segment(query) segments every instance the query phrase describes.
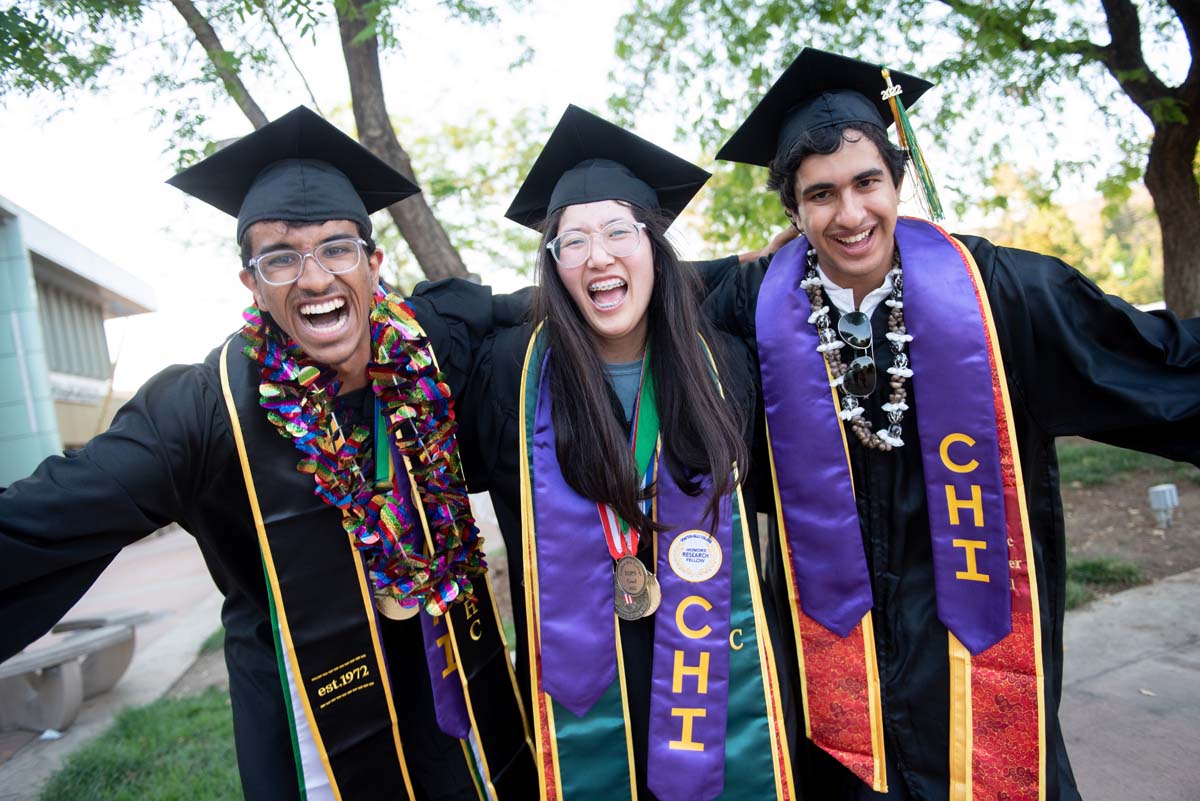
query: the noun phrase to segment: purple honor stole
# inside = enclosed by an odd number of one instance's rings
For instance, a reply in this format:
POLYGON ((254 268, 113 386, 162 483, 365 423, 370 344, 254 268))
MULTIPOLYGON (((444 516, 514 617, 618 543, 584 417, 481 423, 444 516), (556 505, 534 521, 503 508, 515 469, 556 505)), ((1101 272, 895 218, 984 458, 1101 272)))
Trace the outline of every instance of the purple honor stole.
POLYGON ((914 220, 898 220, 896 238, 903 263, 913 266, 904 272, 905 325, 914 338, 908 347, 914 365, 913 388, 920 401, 916 408, 929 511, 939 619, 972 654, 980 653, 1010 633, 1012 625, 1004 482, 1001 473, 1000 443, 989 340, 981 313, 981 300, 959 249, 939 227, 914 220))
MULTIPOLYGON (((992 738, 972 722, 972 691, 976 709, 989 705, 1014 686, 1013 707, 1029 712, 1028 694, 1040 695, 1036 654, 1026 646, 1037 621, 1027 624, 1032 574, 1020 566, 1031 551, 1003 372, 984 288, 969 254, 939 228, 925 221, 901 218, 894 233, 903 264, 905 322, 914 369, 913 384, 930 521, 938 615, 950 634, 951 687, 952 799, 968 798, 974 774, 976 791, 1003 790, 1015 798, 1028 796, 1012 783, 983 781, 989 767, 998 775, 1006 765, 1032 768, 1035 790, 1039 771, 1036 738, 1032 766, 1023 745, 988 753, 978 747, 992 738), (1013 593, 1024 600, 1015 611, 1013 593), (1012 578, 1009 562, 1019 557, 1012 578), (1016 620, 1021 632, 1010 638, 1016 620)), ((811 302, 801 286, 809 243, 802 237, 779 251, 763 284, 756 313, 763 388, 798 648, 809 736, 877 790, 885 790, 880 691, 870 611, 873 602, 838 399, 811 320, 811 302), (828 675, 833 670, 852 677, 866 692, 848 692, 828 675)), ((1009 742, 1027 740, 1027 731, 1013 731, 1009 742)), ((1031 719, 1040 720, 1035 697, 1031 719)))
POLYGON ((710 477, 703 478, 703 491, 697 496, 686 495, 664 468, 659 473, 656 518, 671 527, 658 550, 657 573, 662 589, 662 605, 656 614, 649 733, 648 786, 661 801, 709 801, 723 793, 725 779, 725 750, 729 689, 732 532, 732 498, 721 498, 715 529, 704 511, 713 486, 710 477))
MULTIPOLYGON (((436 719, 441 730, 448 735, 466 740, 471 734, 471 724, 460 677, 451 634, 448 629, 443 615, 436 618, 420 610, 416 616, 420 621, 427 668, 431 684, 436 719)), ((392 439, 375 434, 376 444, 387 443, 387 450, 377 447, 377 453, 390 457, 390 479, 396 490, 394 497, 397 504, 402 506, 401 515, 417 524, 409 527, 404 536, 407 545, 411 545, 416 553, 421 553, 430 546, 422 538, 423 526, 415 522, 421 520, 410 495, 399 483, 410 480, 403 457, 392 439)), ((377 462, 377 468, 384 467, 377 462)))
MULTIPOLYGON (((655 617, 646 784, 661 801, 709 801, 715 798, 767 797, 781 786, 791 792, 775 674, 758 598, 748 589, 739 590, 746 603, 731 601, 733 581, 756 581, 757 570, 748 571, 734 497, 722 498, 714 532, 705 513, 711 480, 699 496, 686 496, 666 470, 658 471, 655 517, 672 527, 656 540, 658 578, 663 598, 655 617), (743 786, 725 787, 727 728, 729 738, 737 738, 738 757, 755 776, 743 786), (731 680, 731 635, 735 630, 739 654, 738 687, 731 680)), ((614 612, 613 562, 602 531, 595 502, 582 497, 565 482, 557 458, 548 377, 553 362, 536 334, 527 355, 522 406, 523 489, 527 611, 529 615, 530 659, 542 799, 636 798, 635 762, 621 652, 620 628, 614 612)))

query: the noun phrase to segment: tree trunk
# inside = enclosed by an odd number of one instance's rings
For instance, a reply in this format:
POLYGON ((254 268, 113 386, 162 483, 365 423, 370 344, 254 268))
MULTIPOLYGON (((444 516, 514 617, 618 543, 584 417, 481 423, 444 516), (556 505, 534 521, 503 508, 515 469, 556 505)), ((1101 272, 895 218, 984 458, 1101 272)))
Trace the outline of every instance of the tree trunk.
MULTIPOLYGON (((352 104, 360 142, 376 155, 418 184, 409 157, 395 136, 384 101, 383 85, 378 56, 378 38, 372 34, 357 42, 353 41, 366 27, 365 0, 350 0, 345 3, 335 3, 343 51, 350 83, 352 104)), ((426 276, 433 279, 455 276, 466 276, 468 272, 459 254, 422 195, 418 194, 390 206, 388 210, 426 276)))
POLYGON ((1192 115, 1197 118, 1187 124, 1168 123, 1156 126, 1145 174, 1145 184, 1154 202, 1162 237, 1164 297, 1167 307, 1182 317, 1200 316, 1200 190, 1194 174, 1194 165, 1200 140, 1200 115, 1192 115))

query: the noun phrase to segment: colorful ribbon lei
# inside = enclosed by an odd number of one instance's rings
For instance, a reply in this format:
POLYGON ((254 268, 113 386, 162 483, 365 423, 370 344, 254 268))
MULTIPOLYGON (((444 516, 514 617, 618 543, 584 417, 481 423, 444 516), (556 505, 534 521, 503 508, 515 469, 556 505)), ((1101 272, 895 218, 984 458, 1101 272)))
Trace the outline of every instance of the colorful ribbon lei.
POLYGON ((385 488, 373 484, 367 426, 355 426, 348 434, 339 428, 332 409, 341 384, 332 368, 312 362, 287 334, 267 320, 254 305, 244 311, 244 354, 261 366, 260 404, 281 436, 291 440, 301 456, 296 470, 313 475, 319 498, 342 511, 342 525, 364 557, 374 591, 389 594, 407 608, 421 604, 430 615, 442 615, 453 602, 475 598, 471 576, 484 574, 486 564, 466 492, 455 435, 457 429, 449 388, 437 367, 431 346, 408 305, 400 297, 377 290, 370 318, 372 356, 366 372, 387 426, 387 433, 404 459, 421 500, 420 510, 398 493, 407 492, 400 465, 396 465, 397 480, 385 488), (423 550, 421 511, 433 544, 432 556, 423 550))

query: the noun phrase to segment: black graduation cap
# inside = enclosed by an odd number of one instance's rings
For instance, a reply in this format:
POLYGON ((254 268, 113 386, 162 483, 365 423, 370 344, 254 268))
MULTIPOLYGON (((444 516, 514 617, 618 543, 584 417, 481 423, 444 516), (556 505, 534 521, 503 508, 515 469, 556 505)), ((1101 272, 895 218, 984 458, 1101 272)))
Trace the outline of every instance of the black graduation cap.
POLYGON ((262 220, 317 222, 346 219, 371 229, 369 214, 420 191, 414 183, 314 112, 301 105, 276 120, 243 137, 169 179, 167 183, 237 218, 237 240, 239 244, 248 226, 262 220))
POLYGON ((710 176, 708 172, 624 129, 573 105, 569 105, 547 141, 505 215, 509 219, 535 229, 546 217, 565 206, 604 200, 621 200, 646 209, 659 209, 673 219, 684 209, 710 176))
MULTIPOLYGON (((803 133, 846 122, 860 122, 873 124, 885 130, 894 120, 890 105, 881 95, 888 87, 879 65, 828 52, 806 47, 776 81, 739 128, 717 153, 717 159, 767 166, 776 155, 785 152, 803 133)), ((922 94, 932 87, 932 83, 905 73, 889 70, 892 85, 903 89, 901 98, 905 106, 911 108, 922 94)))

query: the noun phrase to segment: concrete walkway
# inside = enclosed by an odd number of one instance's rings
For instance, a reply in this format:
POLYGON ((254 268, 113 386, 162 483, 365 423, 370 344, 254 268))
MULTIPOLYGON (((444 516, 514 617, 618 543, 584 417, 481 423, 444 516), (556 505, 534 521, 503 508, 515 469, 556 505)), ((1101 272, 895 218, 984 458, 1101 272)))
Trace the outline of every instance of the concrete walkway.
POLYGON ((1059 715, 1078 786, 1085 801, 1197 801, 1200 797, 1200 573, 1198 569, 1103 599, 1067 616, 1064 637, 1065 652, 1063 698, 1059 715))
POLYGON ((219 626, 221 597, 214 586, 193 537, 175 527, 124 549, 66 618, 92 616, 120 610, 148 611, 156 615, 155 621, 136 627, 137 645, 128 671, 112 690, 85 702, 75 722, 56 740, 39 740, 33 732, 6 732, 0 736, 9 747, 1 749, 7 757, 0 766, 0 801, 35 801, 43 784, 70 754, 106 730, 116 714, 126 707, 144 705, 158 699, 195 661, 200 644, 219 626))

